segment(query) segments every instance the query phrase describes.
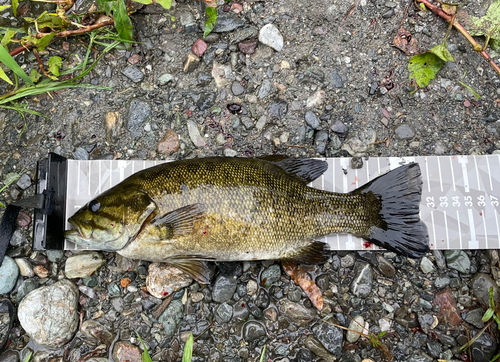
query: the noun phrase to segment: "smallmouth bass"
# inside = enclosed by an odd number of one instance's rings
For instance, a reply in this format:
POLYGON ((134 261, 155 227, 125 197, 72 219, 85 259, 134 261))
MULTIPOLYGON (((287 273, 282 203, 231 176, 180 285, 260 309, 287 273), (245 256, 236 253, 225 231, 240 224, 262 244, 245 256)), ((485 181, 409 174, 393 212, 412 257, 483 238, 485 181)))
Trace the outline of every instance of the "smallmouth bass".
POLYGON ((66 239, 83 246, 109 251, 115 251, 128 258, 170 263, 204 283, 209 283, 209 271, 204 261, 235 261, 277 259, 306 263, 320 263, 328 257, 328 245, 314 239, 336 233, 350 233, 380 246, 412 258, 421 257, 428 249, 429 240, 426 225, 418 218, 421 195, 420 167, 416 164, 405 165, 380 176, 350 193, 335 193, 314 189, 306 185, 326 171, 327 163, 321 160, 288 158, 284 156, 270 156, 261 158, 233 158, 215 157, 177 161, 159 165, 136 173, 91 201, 68 220, 75 229, 64 232, 66 239))

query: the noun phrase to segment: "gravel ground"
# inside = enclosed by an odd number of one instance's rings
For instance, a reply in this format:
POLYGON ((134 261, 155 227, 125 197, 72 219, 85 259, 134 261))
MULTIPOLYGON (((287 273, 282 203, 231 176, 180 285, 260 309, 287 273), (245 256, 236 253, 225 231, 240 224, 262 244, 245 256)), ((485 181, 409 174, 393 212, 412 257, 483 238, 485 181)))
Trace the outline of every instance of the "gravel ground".
MULTIPOLYGON (((115 51, 105 56, 85 81, 113 90, 70 90, 28 101, 31 108, 51 118, 47 119, 5 111, 0 113, 0 181, 9 173, 23 171, 26 176, 0 195, 0 202, 7 203, 33 193, 36 162, 51 151, 73 159, 181 159, 215 155, 256 156, 279 153, 299 157, 451 155, 458 154, 488 154, 500 152, 497 97, 500 93, 499 78, 458 32, 452 31, 447 46, 457 62, 447 63, 427 88, 411 94, 407 68, 409 58, 391 45, 405 13, 406 1, 365 1, 343 22, 351 1, 272 1, 240 2, 238 6, 220 6, 219 24, 206 41, 208 47, 201 57, 190 55, 192 45, 200 38, 203 19, 200 4, 180 1, 167 13, 158 6, 145 6, 132 16, 138 43, 129 51, 115 51), (479 101, 457 81, 466 83, 482 95, 479 101)), ((149 294, 146 281, 160 273, 155 264, 126 260, 110 252, 91 255, 97 263, 88 264, 88 255, 74 255, 70 252, 32 252, 30 225, 16 231, 8 253, 9 278, 0 278, 0 292, 13 301, 28 325, 15 322, 9 351, 0 356, 0 361, 17 361, 31 349, 36 351, 34 360, 45 361, 66 354, 71 362, 96 349, 117 361, 140 360, 138 332, 155 360, 178 361, 190 331, 196 338, 193 361, 257 361, 266 344, 268 359, 275 361, 383 361, 386 355, 364 338, 342 331, 330 323, 355 329, 364 324, 374 335, 388 330, 382 341, 395 361, 489 361, 496 352, 497 329, 494 324, 474 342, 469 355, 458 349, 486 325, 481 319, 488 306, 488 290, 491 285, 497 294, 500 274, 497 251, 432 252, 420 260, 411 260, 386 252, 333 252, 327 263, 307 269, 325 295, 325 309, 318 314, 306 296, 281 269, 279 262, 217 264, 211 286, 204 286, 178 275, 178 291, 164 299, 149 294), (59 308, 38 309, 39 290, 47 290, 59 308), (33 322, 37 315, 65 323, 47 326, 33 322), (67 264, 88 267, 79 275, 67 264), (68 296, 58 304, 58 292, 68 296)), ((420 12, 411 4, 404 24, 425 50, 443 41, 448 25, 430 12, 420 12)), ((52 46, 66 60, 86 52, 74 38, 52 46)), ((463 8, 474 15, 483 15, 491 1, 476 1, 463 8)), ((199 42, 193 52, 200 54, 205 48, 199 42)))

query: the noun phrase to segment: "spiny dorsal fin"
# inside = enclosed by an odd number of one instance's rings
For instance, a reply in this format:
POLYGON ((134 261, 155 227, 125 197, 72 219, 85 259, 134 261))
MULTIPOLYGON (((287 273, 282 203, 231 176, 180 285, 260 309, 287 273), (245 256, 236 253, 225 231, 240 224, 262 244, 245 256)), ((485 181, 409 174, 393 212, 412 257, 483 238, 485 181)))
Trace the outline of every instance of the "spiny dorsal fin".
POLYGON ((326 161, 315 159, 299 159, 281 155, 273 155, 269 156, 258 157, 258 158, 274 164, 280 167, 287 173, 293 176, 303 183, 308 184, 322 175, 327 170, 328 166, 326 161))
POLYGON ((202 204, 197 203, 197 204, 188 205, 172 211, 162 216, 158 216, 153 219, 152 224, 161 230, 161 239, 170 239, 191 233, 193 232, 194 222, 201 220, 204 216, 204 208, 202 204))
POLYGON ((214 273, 214 270, 210 266, 209 262, 204 260, 199 260, 197 256, 183 255, 175 258, 166 260, 166 264, 167 263, 177 268, 190 276, 197 281, 203 284, 210 284, 210 280, 214 273))
POLYGON ((317 241, 312 241, 309 245, 301 249, 295 253, 288 255, 284 258, 281 258, 281 260, 288 261, 295 263, 311 264, 315 264, 325 262, 329 257, 329 245, 325 243, 317 241))

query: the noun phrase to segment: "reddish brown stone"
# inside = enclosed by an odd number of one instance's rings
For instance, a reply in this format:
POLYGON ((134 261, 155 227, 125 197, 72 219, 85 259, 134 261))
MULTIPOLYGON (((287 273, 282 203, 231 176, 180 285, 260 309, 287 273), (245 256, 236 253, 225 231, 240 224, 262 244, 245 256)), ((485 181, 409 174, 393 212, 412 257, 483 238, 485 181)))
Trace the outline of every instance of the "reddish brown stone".
POLYGON ((201 57, 207 49, 207 44, 202 39, 198 39, 193 45, 192 48, 192 52, 199 57, 201 57))
POLYGON ((162 139, 158 145, 158 152, 159 152, 166 155, 170 155, 170 154, 178 151, 180 145, 179 141, 178 136, 173 130, 169 130, 166 134, 162 139))
POLYGON ((243 9, 242 5, 241 5, 237 3, 233 3, 231 6, 231 10, 235 13, 237 14, 243 11, 243 9))
POLYGON ((20 211, 17 220, 17 225, 21 226, 22 227, 26 227, 30 225, 32 220, 31 221, 31 217, 28 214, 23 211, 20 211))
POLYGON ((238 43, 238 47, 241 52, 245 54, 252 54, 254 53, 258 43, 256 39, 253 39, 249 40, 238 43))
POLYGON ((113 360, 119 362, 142 362, 142 352, 140 348, 134 345, 127 341, 117 341, 114 347, 113 354, 113 360))
POLYGON ((437 316, 441 323, 449 324, 453 326, 457 326, 462 323, 462 319, 457 311, 456 302, 452 296, 450 288, 446 288, 445 290, 436 294, 433 303, 434 305, 439 307, 440 311, 437 316))

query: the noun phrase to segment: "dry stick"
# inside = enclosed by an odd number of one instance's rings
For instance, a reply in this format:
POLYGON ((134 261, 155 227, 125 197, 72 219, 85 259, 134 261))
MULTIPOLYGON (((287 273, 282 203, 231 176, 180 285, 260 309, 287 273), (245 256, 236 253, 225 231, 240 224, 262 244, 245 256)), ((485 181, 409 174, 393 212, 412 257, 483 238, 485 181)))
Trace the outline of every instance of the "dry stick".
POLYGON ((453 25, 472 45, 475 51, 477 51, 488 63, 500 77, 500 68, 483 48, 480 44, 478 44, 462 25, 457 22, 453 17, 446 13, 439 7, 431 3, 427 0, 416 0, 417 2, 422 3, 428 8, 441 17, 453 25))
MULTIPOLYGON (((63 31, 55 34, 54 37, 61 38, 76 35, 80 35, 102 27, 115 24, 113 18, 108 20, 104 21, 94 25, 86 26, 82 28, 74 30, 63 31)), ((9 52, 10 56, 14 56, 23 52, 29 50, 29 46, 21 45, 20 47, 16 48, 9 52)), ((50 33, 38 33, 34 36, 39 39, 49 34, 50 33)))

